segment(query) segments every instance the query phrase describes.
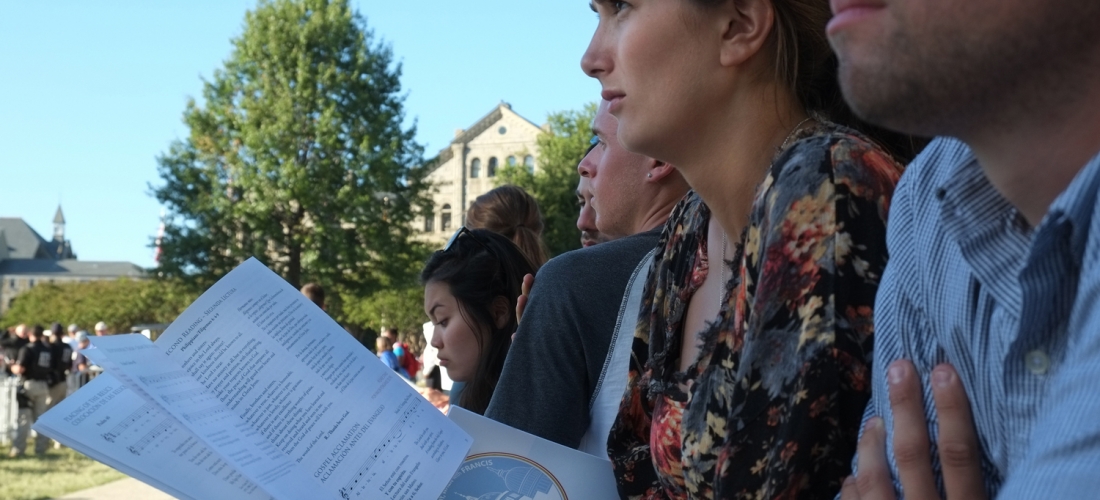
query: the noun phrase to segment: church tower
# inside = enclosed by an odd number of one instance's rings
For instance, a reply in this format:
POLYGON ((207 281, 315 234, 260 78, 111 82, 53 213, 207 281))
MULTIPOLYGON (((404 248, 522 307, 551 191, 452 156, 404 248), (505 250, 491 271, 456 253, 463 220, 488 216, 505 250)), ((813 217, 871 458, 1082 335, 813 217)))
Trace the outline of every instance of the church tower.
POLYGON ((65 220, 63 215, 61 206, 59 205, 53 221, 54 229, 53 238, 55 242, 61 243, 65 243, 65 220))
POLYGON ((70 242, 65 239, 65 220, 60 204, 53 220, 54 229, 52 242, 48 242, 47 247, 53 259, 61 260, 66 259, 75 259, 76 257, 72 250, 70 242))

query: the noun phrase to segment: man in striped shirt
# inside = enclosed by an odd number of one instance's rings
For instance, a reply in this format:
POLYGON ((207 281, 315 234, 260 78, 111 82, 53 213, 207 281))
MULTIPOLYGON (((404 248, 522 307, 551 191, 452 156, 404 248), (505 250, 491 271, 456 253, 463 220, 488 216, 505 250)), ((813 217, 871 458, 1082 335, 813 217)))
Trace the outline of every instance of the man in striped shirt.
POLYGON ((1100 1, 1082 0, 832 0, 834 15, 826 31, 840 58, 840 78, 847 99, 857 113, 871 122, 915 135, 940 136, 913 162, 895 191, 887 239, 891 259, 877 295, 874 395, 868 408, 858 460, 858 480, 846 484, 843 498, 939 498, 1077 498, 1100 498, 1100 282, 1100 218, 1097 201, 1100 182, 1100 48, 1095 31, 1100 22, 1100 1))

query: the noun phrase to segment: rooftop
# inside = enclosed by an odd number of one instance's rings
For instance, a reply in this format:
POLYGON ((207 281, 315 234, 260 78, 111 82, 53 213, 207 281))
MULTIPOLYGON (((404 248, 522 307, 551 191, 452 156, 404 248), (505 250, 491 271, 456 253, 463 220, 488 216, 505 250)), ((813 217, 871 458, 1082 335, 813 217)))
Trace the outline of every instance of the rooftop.
POLYGON ((71 259, 59 260, 31 259, 7 259, 0 262, 0 275, 37 275, 56 274, 68 277, 87 277, 92 278, 115 277, 124 277, 141 278, 145 276, 144 271, 136 265, 126 262, 108 262, 80 261, 71 259))
POLYGON ((16 259, 51 259, 53 254, 51 244, 44 239, 36 232, 21 218, 0 217, 0 232, 3 232, 8 246, 9 258, 16 259))

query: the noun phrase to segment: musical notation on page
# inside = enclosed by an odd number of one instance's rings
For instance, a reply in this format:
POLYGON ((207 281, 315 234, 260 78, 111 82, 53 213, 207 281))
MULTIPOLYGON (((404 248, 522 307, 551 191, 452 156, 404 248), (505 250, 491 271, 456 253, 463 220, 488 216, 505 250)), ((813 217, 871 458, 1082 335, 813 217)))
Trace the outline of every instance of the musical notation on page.
POLYGON ((188 413, 184 413, 184 418, 190 422, 195 422, 229 412, 227 408, 223 405, 219 405, 194 412, 188 413))
POLYGON ((165 418, 158 424, 138 440, 127 448, 132 454, 140 456, 147 446, 153 443, 160 437, 168 433, 173 426, 173 420, 170 418, 165 418))
POLYGON ((177 393, 162 396, 161 398, 166 404, 171 404, 187 400, 192 400, 198 396, 200 396, 205 392, 205 388, 201 387, 197 387, 192 389, 177 393))
POLYGON ((394 423, 367 460, 362 464, 356 472, 340 491, 341 496, 346 499, 360 497, 368 485, 379 473, 372 470, 379 462, 386 463, 386 452, 393 449, 393 445, 399 442, 404 436, 403 430, 422 408, 418 405, 411 405, 402 414, 400 418, 394 423))
POLYGON ((102 434, 103 439, 112 443, 130 427, 146 417, 154 411, 154 406, 147 403, 137 409, 113 427, 107 432, 102 434))
POLYGON ((188 372, 181 370, 153 375, 144 375, 137 377, 143 382, 148 385, 162 387, 174 385, 191 376, 188 372))

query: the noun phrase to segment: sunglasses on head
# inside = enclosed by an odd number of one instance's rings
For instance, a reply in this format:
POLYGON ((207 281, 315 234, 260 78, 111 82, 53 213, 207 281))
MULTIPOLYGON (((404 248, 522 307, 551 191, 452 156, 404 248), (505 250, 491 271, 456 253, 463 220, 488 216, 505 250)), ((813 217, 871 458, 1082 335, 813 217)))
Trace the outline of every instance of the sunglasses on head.
POLYGON ((587 156, 598 144, 599 146, 600 141, 599 137, 595 135, 593 135, 589 142, 589 146, 584 156, 587 156))
POLYGON ((492 251, 488 245, 478 236, 465 226, 461 226, 450 238, 441 252, 446 252, 450 251, 458 239, 464 234, 468 235, 476 242, 484 248, 492 253, 492 251))
POLYGON ((442 250, 443 253, 449 252, 462 235, 467 235, 488 252, 498 262, 498 266, 503 265, 504 261, 502 260, 501 256, 480 237, 471 230, 465 226, 462 226, 452 235, 445 246, 442 250))

